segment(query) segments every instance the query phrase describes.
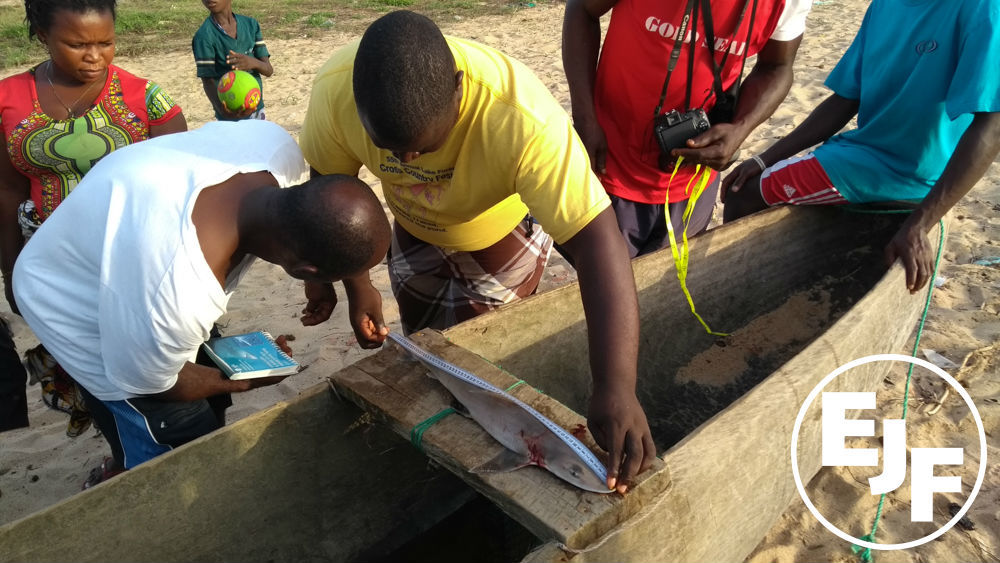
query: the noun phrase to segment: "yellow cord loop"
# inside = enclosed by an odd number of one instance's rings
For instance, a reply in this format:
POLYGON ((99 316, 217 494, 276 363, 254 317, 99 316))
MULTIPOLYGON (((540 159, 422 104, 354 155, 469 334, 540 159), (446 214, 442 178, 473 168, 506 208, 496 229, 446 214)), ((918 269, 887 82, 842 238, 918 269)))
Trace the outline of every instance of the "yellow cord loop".
POLYGON ((694 303, 686 283, 689 258, 689 247, 687 231, 695 205, 710 181, 711 173, 708 167, 696 164, 695 173, 685 188, 685 194, 689 195, 682 219, 683 226, 682 235, 682 245, 679 249, 674 233, 669 206, 669 186, 672 182, 684 158, 678 157, 673 171, 668 182, 667 199, 665 203, 666 226, 668 233, 668 237, 675 265, 677 276, 692 313, 709 334, 717 336, 728 336, 730 333, 714 332, 696 311, 694 303))

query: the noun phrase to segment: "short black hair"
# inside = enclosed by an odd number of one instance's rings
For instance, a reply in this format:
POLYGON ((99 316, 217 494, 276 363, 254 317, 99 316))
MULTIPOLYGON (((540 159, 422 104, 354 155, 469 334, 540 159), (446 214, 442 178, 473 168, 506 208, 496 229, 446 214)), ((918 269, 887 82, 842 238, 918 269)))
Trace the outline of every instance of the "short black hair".
POLYGON ((391 230, 384 209, 369 186, 354 176, 338 175, 326 175, 313 178, 302 184, 282 190, 282 202, 279 212, 281 224, 285 226, 291 245, 298 257, 318 267, 323 274, 339 279, 356 275, 367 268, 379 253, 378 260, 384 257, 391 239, 391 230))
POLYGON ((29 39, 35 37, 38 31, 47 32, 51 27, 54 14, 58 11, 65 10, 77 13, 85 13, 89 11, 110 12, 113 20, 116 19, 116 0, 25 0, 25 20, 28 26, 29 39))
POLYGON ((353 89, 358 111, 366 116, 374 136, 392 148, 404 147, 418 137, 425 128, 449 108, 455 93, 455 60, 447 41, 435 23, 425 16, 409 11, 402 10, 389 13, 375 21, 365 32, 359 44, 353 71, 353 89))

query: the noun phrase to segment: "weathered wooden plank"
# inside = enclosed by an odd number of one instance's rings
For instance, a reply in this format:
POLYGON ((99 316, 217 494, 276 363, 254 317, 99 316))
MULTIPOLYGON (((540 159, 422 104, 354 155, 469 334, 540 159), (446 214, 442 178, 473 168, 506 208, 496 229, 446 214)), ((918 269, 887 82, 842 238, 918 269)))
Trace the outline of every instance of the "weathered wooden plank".
MULTIPOLYGON (((556 540, 570 546, 584 546, 624 520, 667 487, 670 479, 658 459, 655 468, 646 472, 628 495, 602 495, 579 490, 539 468, 530 467, 507 473, 474 474, 468 471, 494 457, 504 449, 474 421, 458 415, 451 415, 439 421, 424 433, 422 446, 427 455, 450 470, 493 501, 503 510, 540 538, 556 540)), ((407 358, 401 350, 389 348, 337 373, 331 377, 338 392, 385 420, 394 431, 409 439, 412 428, 449 406, 452 400, 445 388, 429 377, 422 365, 407 358)), ((418 345, 504 390, 518 382, 515 377, 472 353, 450 343, 437 331, 425 331, 412 337, 418 345)), ((589 433, 580 435, 586 419, 527 385, 517 385, 510 393, 575 434, 594 451, 599 451, 589 433)))

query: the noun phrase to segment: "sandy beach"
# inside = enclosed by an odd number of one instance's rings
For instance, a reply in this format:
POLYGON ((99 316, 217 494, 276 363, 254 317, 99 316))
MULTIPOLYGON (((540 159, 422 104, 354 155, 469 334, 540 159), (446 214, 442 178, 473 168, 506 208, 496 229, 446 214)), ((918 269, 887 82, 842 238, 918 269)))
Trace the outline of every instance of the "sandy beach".
MULTIPOLYGON (((919 348, 937 352, 958 366, 947 370, 967 388, 982 418, 989 446, 986 478, 967 517, 972 527, 957 526, 936 541, 910 550, 876 553, 877 562, 1000 561, 1000 381, 1000 264, 984 264, 1000 254, 1000 164, 995 162, 974 190, 953 210, 938 280, 919 348)), ((0 525, 17 520, 78 493, 86 476, 109 452, 106 443, 92 428, 74 440, 65 436, 67 416, 44 406, 37 386, 30 386, 28 390, 30 427, 0 434, 0 525)), ((279 268, 258 261, 230 302, 230 310, 219 322, 228 335, 261 329, 296 337, 290 344, 304 365, 322 357, 333 367, 346 366, 370 353, 359 348, 347 320, 346 297, 340 287, 341 302, 330 321, 316 327, 302 327, 298 318, 305 303, 300 283, 287 277, 279 268)), ((869 3, 865 0, 816 0, 796 62, 795 82, 784 104, 746 141, 742 155, 756 154, 793 129, 829 92, 822 83, 851 41, 869 3)), ((508 53, 532 68, 567 110, 570 102, 560 54, 563 4, 542 4, 500 17, 438 21, 445 33, 474 39, 508 53)), ((333 30, 321 38, 268 41, 275 73, 264 82, 267 117, 297 136, 304 118, 312 79, 332 51, 356 37, 333 30)), ((972 417, 954 392, 938 406, 941 382, 917 376, 912 385, 908 418, 911 445, 962 447, 978 458, 978 437, 972 417)), ((832 535, 796 499, 748 558, 750 562, 857 561, 848 543, 832 535)), ((213 119, 189 51, 140 58, 115 58, 115 64, 161 84, 183 108, 191 129, 213 119)), ((822 508, 838 514, 847 531, 858 537, 869 532, 879 498, 867 494, 866 474, 847 468, 826 468, 808 484, 809 497, 822 508)), ((230 423, 322 382, 329 373, 308 370, 273 387, 236 395, 228 416, 230 423)), ((887 499, 877 540, 884 543, 910 541, 908 480, 905 487, 887 499)), ((398 328, 398 317, 384 265, 373 271, 373 283, 382 291, 386 320, 393 329, 398 328)), ((1 302, 0 314, 11 322, 21 352, 37 343, 26 324, 1 302)), ((554 256, 542 282, 542 290, 573 281, 573 271, 554 256)), ((901 405, 905 370, 893 372, 879 396, 884 405, 901 405)), ((381 193, 377 181, 365 170, 361 177, 381 193)), ((913 334, 905 349, 886 352, 910 353, 913 344, 913 334)), ((963 473, 963 491, 973 486, 963 473)), ((950 495, 961 505, 964 495, 950 495)), ((915 327, 899 327, 900 331, 915 332, 915 327)))

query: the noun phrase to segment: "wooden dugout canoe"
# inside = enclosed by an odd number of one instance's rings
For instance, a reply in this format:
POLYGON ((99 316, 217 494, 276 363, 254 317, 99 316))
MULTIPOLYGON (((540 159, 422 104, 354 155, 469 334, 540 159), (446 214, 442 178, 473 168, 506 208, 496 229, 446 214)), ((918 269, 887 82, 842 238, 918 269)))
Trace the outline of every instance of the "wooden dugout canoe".
MULTIPOLYGON (((318 385, 296 398, 233 424, 55 506, 0 527, 0 561, 78 560, 83 561, 253 561, 464 560, 461 549, 479 549, 477 560, 584 561, 742 561, 795 496, 788 452, 793 420, 804 398, 822 377, 845 362, 874 353, 902 352, 924 301, 907 293, 899 265, 885 272, 880 251, 901 222, 898 216, 861 215, 834 209, 777 209, 720 228, 692 240, 688 285, 701 314, 715 330, 731 330, 746 325, 821 279, 832 280, 836 311, 807 334, 723 384, 675 377, 692 358, 720 344, 694 320, 679 289, 669 250, 634 261, 641 316, 639 396, 648 412, 662 458, 626 497, 576 491, 537 467, 504 474, 471 474, 465 470, 493 456, 500 446, 469 420, 448 416, 423 433, 422 452, 398 437, 449 404, 447 393, 391 348, 330 375, 336 392, 318 385), (515 537, 495 549, 434 526, 458 510, 463 529, 515 537), (510 517, 464 509, 478 492, 510 517), (363 414, 357 403, 376 423, 347 433, 363 414)), ((512 392, 569 429, 583 423, 590 381, 584 320, 577 287, 573 283, 484 315, 443 332, 417 335, 417 342, 502 388, 524 379, 512 392)), ((810 410, 801 432, 799 458, 804 480, 819 469, 818 412, 810 410)), ((888 366, 877 363, 836 380, 844 390, 874 390, 888 366)))

